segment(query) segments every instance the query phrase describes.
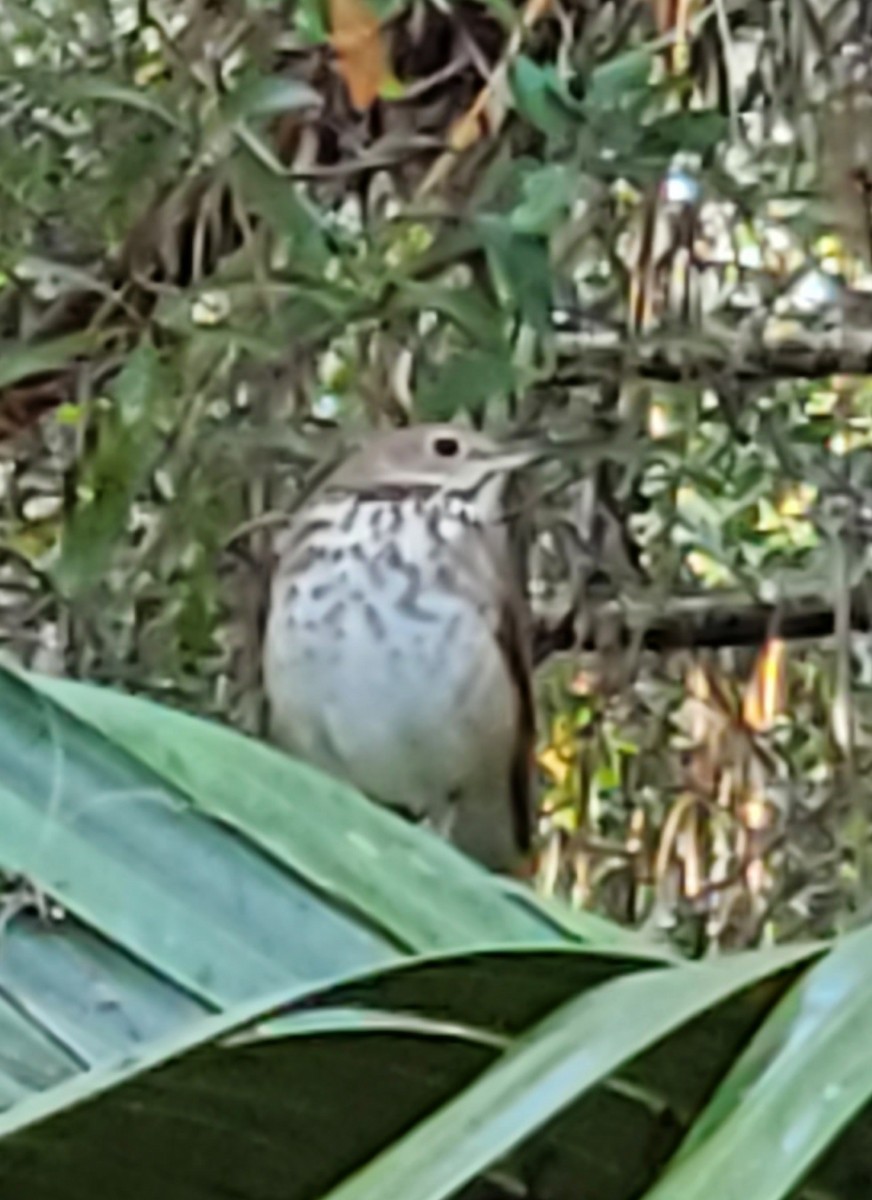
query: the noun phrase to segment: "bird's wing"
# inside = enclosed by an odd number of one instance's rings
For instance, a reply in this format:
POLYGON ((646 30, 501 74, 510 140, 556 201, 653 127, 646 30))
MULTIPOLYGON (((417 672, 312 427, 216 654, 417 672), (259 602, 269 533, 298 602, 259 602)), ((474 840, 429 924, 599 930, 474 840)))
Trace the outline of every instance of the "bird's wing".
POLYGON ((509 787, 514 837, 518 850, 524 855, 530 851, 533 839, 533 777, 535 742, 535 715, 532 686, 529 639, 523 604, 520 597, 510 595, 500 609, 494 634, 505 664, 513 694, 517 696, 516 733, 510 769, 509 787))
POLYGON ((485 600, 488 625, 504 664, 508 688, 516 698, 516 727, 510 770, 509 789, 514 842, 520 854, 527 854, 532 847, 534 827, 534 793, 535 715, 532 684, 531 635, 524 584, 524 568, 525 550, 520 531, 503 526, 472 531, 462 550, 467 566, 467 578, 475 581, 480 600, 485 600))

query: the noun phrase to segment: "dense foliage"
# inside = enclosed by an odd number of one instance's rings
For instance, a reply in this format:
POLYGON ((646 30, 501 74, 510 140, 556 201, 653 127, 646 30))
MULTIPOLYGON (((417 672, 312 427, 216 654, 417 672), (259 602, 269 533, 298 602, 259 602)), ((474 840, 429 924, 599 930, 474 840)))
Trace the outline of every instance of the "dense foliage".
POLYGON ((258 731, 263 720, 257 658, 272 521, 340 436, 373 424, 450 416, 539 433, 555 450, 537 488, 532 590, 546 636, 572 610, 578 651, 551 661, 540 674, 544 825, 552 840, 540 883, 627 920, 676 934, 689 949, 834 930, 869 903, 868 664, 865 600, 871 340, 866 332, 868 17, 850 2, 557 3, 209 0, 12 0, 0 15, 0 270, 0 412, 3 418, 2 633, 11 651, 40 668, 116 684, 258 731))

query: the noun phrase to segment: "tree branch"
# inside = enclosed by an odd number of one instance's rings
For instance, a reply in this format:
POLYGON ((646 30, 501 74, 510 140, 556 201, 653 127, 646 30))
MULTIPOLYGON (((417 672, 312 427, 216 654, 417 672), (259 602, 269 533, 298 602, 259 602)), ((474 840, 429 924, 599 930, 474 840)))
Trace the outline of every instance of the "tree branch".
POLYGON ((672 334, 662 333, 634 342, 619 333, 575 333, 559 335, 559 366, 548 384, 566 386, 631 376, 667 382, 715 382, 726 379, 740 383, 759 382, 779 378, 818 378, 833 375, 872 375, 872 328, 847 324, 822 330, 805 329, 797 323, 770 319, 764 324, 736 331, 723 328, 672 334))
MULTIPOLYGON (((660 605, 633 605, 617 600, 595 602, 580 617, 573 610, 537 620, 534 632, 534 661, 538 664, 554 653, 571 650, 592 650, 603 644, 602 630, 608 630, 608 641, 624 646, 636 643, 645 649, 661 653, 679 649, 736 647, 760 645, 773 635, 789 641, 808 641, 832 637, 835 628, 834 607, 819 595, 800 596, 773 606, 751 601, 737 593, 717 593, 707 596, 673 598, 660 605)), ((860 633, 872 629, 872 596, 866 588, 856 588, 852 594, 850 608, 851 629, 860 633)))

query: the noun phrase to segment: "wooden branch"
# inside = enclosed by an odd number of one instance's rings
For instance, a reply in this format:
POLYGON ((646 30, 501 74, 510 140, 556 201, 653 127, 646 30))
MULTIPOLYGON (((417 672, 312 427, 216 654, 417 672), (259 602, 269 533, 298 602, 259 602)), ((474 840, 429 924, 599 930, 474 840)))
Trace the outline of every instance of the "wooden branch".
POLYGON ((634 376, 667 382, 733 382, 746 384, 780 378, 820 378, 832 375, 872 375, 872 317, 869 326, 846 325, 820 330, 806 329, 797 323, 774 320, 736 331, 724 329, 657 334, 635 342, 614 332, 559 334, 559 362, 554 375, 545 382, 549 385, 566 386, 634 376))
MULTIPOLYGON (((617 600, 595 602, 580 619, 573 610, 537 619, 534 631, 534 661, 538 664, 554 653, 571 650, 592 650, 603 644, 602 630, 608 630, 607 641, 625 646, 636 643, 645 649, 661 653, 682 649, 735 647, 761 645, 773 634, 790 641, 810 641, 832 637, 835 627, 834 608, 820 595, 799 596, 776 606, 749 601, 745 595, 730 593, 715 593, 708 596, 674 598, 657 609, 649 605, 628 605, 617 600)), ((851 596, 851 629, 860 632, 872 630, 872 594, 858 587, 851 596)))

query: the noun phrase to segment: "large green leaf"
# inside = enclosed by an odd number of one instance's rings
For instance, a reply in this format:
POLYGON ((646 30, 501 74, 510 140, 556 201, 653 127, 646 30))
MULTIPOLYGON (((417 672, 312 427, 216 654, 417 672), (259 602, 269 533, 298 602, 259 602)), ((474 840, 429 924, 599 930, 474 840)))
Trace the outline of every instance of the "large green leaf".
POLYGON ((847 938, 813 968, 779 1005, 719 1089, 660 1186, 651 1193, 653 1200, 685 1200, 713 1190, 724 1196, 740 1196, 745 1200, 775 1200, 788 1195, 828 1146, 872 1096, 872 930, 866 929, 847 938))
POLYGON ((507 901, 498 881, 438 838, 365 801, 356 791, 256 740, 239 735, 220 726, 142 700, 84 684, 46 678, 33 680, 37 687, 77 716, 78 722, 102 734, 183 796, 186 804, 232 828, 317 891, 333 898, 347 912, 356 913, 362 922, 387 933, 392 943, 420 951, 500 941, 563 940, 556 927, 546 916, 507 901))
POLYGON ((25 1194, 32 1200, 90 1200, 117 1195, 146 1200, 204 1200, 218 1195, 313 1200, 477 1074, 493 1058, 497 1048, 472 1032, 412 1020, 333 1011, 287 1018, 276 1029, 261 1023, 245 1032, 253 1017, 270 1016, 282 997, 274 995, 269 1002, 239 1007, 235 1013, 200 1021, 181 1035, 163 1040, 147 1053, 110 1068, 90 1072, 20 1104, 0 1118, 0 1185, 6 1195, 25 1194), (216 1039, 235 1031, 237 1035, 230 1046, 216 1039), (390 1062, 404 1063, 401 1071, 385 1071, 390 1062))
POLYGON ((404 1196, 404 1200, 438 1200, 451 1195, 482 1172, 503 1160, 510 1152, 593 1087, 606 1081, 613 1073, 675 1030, 758 982, 808 959, 815 951, 795 947, 776 954, 750 954, 731 960, 652 973, 642 972, 585 992, 531 1029, 513 1049, 462 1094, 331 1195, 331 1200, 371 1200, 388 1195, 404 1196))
POLYGON ((9 910, 0 957, 0 1120, 0 1180, 33 1196, 95 1195, 97 1170, 124 1194, 154 1196, 170 1128, 185 1151, 169 1196, 213 1196, 217 1177, 252 1178, 264 1152, 257 1124, 283 1123, 271 1168, 246 1190, 252 1196, 275 1195, 270 1178, 283 1179, 283 1195, 304 1197, 336 1183, 469 1083, 500 1055, 509 1038, 579 991, 669 959, 627 934, 613 950, 574 948, 544 908, 462 858, 450 847, 301 764, 222 727, 90 685, 12 673, 0 671, 0 862, 9 910), (404 1064, 376 1108, 354 1083, 356 1071, 370 1078, 392 1063, 404 1064), (277 1024, 222 1049, 215 1040, 280 1005, 287 1015, 277 1024), (417 961, 395 974, 403 950, 455 950, 417 961), (107 1139, 112 1150, 94 1155, 97 1140, 107 1139))
POLYGON ((0 1058, 0 1097, 9 1103, 74 1071, 118 1058, 201 1015, 284 986, 306 988, 392 961, 403 951, 463 948, 496 942, 564 943, 567 935, 532 903, 524 905, 492 878, 440 841, 369 804, 352 790, 231 731, 141 701, 81 684, 1 673, 0 678, 0 875, 8 911, 0 957, 0 1024, 5 1031, 0 1058), (59 917, 41 915, 48 903, 63 906, 59 917))
MULTIPOLYGON (((256 1012, 251 1005, 205 1022, 133 1060, 68 1083, 0 1118, 0 1181, 11 1190, 27 1185, 27 1194, 46 1200, 117 1193, 137 1197, 161 1196, 189 1200, 221 1194, 243 1194, 251 1200, 280 1196, 293 1200, 321 1196, 479 1075, 504 1050, 501 1039, 468 1027, 388 1012, 332 1008, 321 1011, 282 1012, 281 997, 273 997, 256 1012)), ((600 1106, 611 1121, 619 1110, 626 1124, 628 1097, 606 1092, 600 1106)), ((548 1192, 554 1198, 573 1195, 573 1191, 548 1192)))
MULTIPOLYGON (((621 979, 647 963, 579 948, 554 948, 472 954, 391 967, 317 991, 287 991, 198 1022, 115 1065, 94 1071, 19 1105, 0 1121, 0 1182, 39 1198, 117 1193, 196 1200, 227 1190, 250 1199, 315 1197, 349 1176, 466 1087, 472 1092, 529 1052, 568 1088, 599 1084, 594 1103, 573 1108, 510 1167, 555 1200, 575 1197, 579 1170, 598 1199, 629 1198, 651 1177, 652 1152, 675 1144, 676 1133, 664 1127, 656 1091, 611 1078, 616 1047, 631 1054, 659 1039, 670 1005, 676 1032, 688 1015, 701 1014, 761 980, 770 983, 803 964, 803 952, 753 956, 752 961, 698 969, 685 964, 621 979), (487 1016, 510 991, 515 1017, 521 1017, 521 995, 534 999, 527 1016, 550 1008, 564 995, 584 993, 502 1059, 511 1033, 487 1016), (588 1003, 596 1037, 573 1041, 563 1017, 588 1003), (638 1003, 651 982, 651 1029, 644 1028, 638 1003), (620 990, 632 981, 640 985, 623 998, 620 990), (674 980, 665 992, 656 981, 674 980)), ((514 1105, 532 1132, 554 1109, 539 1087, 514 1105)), ((723 1070, 722 1054, 710 1068, 723 1070)))
MULTIPOLYGON (((701 965, 678 962, 628 933, 589 947, 572 943, 542 905, 494 879, 437 840, 306 767, 217 725, 86 684, 0 673, 0 868, 6 875, 9 912, 0 961, 0 1175, 7 1192, 46 1200, 115 1194, 195 1200, 221 1193, 312 1200, 332 1188, 344 1200, 389 1195, 447 1197, 489 1170, 507 1171, 557 1200, 571 1200, 581 1171, 597 1200, 628 1200, 650 1185, 749 1035, 820 949, 802 947, 701 965), (66 909, 51 919, 26 909, 28 883, 66 909)), ((776 1030, 731 1081, 663 1184, 688 1197, 719 1176, 733 1126, 759 1137, 768 1113, 819 1095, 825 1070, 849 1070, 849 1033, 863 1017, 868 935, 859 935, 812 971, 765 1028, 776 1030), (821 1070, 803 1073, 796 1007, 811 1031, 821 1070), (734 1104, 760 1078, 758 1123, 734 1104), (794 1055, 775 1092, 766 1091, 772 1062, 794 1055)), ((793 1179, 847 1121, 868 1093, 865 1068, 833 1105, 819 1105, 807 1155, 777 1177, 793 1179)))
MULTIPOLYGON (((391 942, 361 914, 354 918, 327 902, 254 845, 215 822, 182 791, 23 682, 3 672, 0 683, 0 870, 21 877, 63 905, 68 914, 53 932, 49 956, 73 919, 90 929, 205 1006, 218 1008, 294 980, 301 982, 392 958, 391 942)), ((111 992, 115 987, 114 966, 107 964, 102 979, 111 992)), ((37 921, 30 935, 45 944, 45 932, 37 921)), ((317 803, 317 779, 311 779, 308 795, 317 803)), ((87 940, 79 937, 79 952, 89 956, 87 940)), ((100 992, 97 973, 91 993, 100 992)), ((99 958, 90 957, 95 972, 99 958)))

